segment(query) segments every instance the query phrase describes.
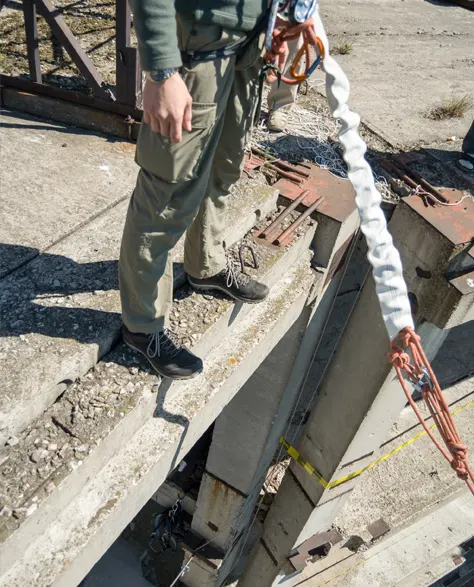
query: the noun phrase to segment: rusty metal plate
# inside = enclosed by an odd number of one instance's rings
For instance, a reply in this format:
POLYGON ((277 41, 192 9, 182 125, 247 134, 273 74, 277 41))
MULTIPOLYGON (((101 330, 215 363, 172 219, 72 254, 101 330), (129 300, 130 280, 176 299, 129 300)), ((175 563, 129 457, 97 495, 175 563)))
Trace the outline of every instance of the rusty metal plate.
POLYGON ((300 195, 303 190, 310 190, 310 195, 304 200, 303 205, 308 207, 312 205, 318 196, 324 196, 324 201, 318 209, 317 214, 322 214, 335 220, 342 223, 353 213, 356 208, 354 191, 350 182, 336 177, 327 170, 319 167, 313 164, 308 164, 307 169, 310 173, 310 177, 299 185, 285 179, 281 179, 274 184, 282 196, 291 200, 295 200, 300 195))
POLYGON ((448 282, 459 291, 461 295, 465 296, 466 295, 474 295, 474 271, 452 279, 448 282))
POLYGON ((247 171, 252 171, 252 170, 260 168, 264 163, 264 161, 258 157, 252 154, 251 153, 251 157, 245 157, 244 168, 247 171))
MULTIPOLYGON (((440 205, 427 207, 419 196, 409 196, 403 199, 405 203, 422 217, 454 245, 458 245, 468 243, 474 239, 474 202, 469 197, 456 206, 446 206, 440 205)), ((439 191, 452 203, 459 201, 464 195, 462 192, 453 188, 454 189, 440 189, 439 191)))
POLYGON ((320 533, 313 536, 304 542, 289 556, 289 560, 296 571, 302 570, 306 565, 306 561, 312 556, 311 552, 327 543, 332 546, 342 541, 342 537, 338 531, 333 529, 326 532, 320 533))

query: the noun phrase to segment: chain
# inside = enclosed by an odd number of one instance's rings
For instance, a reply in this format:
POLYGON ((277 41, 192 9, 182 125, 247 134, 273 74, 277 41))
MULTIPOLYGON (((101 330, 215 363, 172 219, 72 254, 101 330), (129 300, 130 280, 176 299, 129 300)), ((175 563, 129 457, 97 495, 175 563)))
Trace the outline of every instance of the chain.
POLYGON ((168 511, 154 516, 154 529, 149 538, 148 543, 149 548, 156 554, 159 554, 170 548, 175 551, 177 548, 178 540, 181 528, 180 511, 181 513, 181 504, 184 494, 180 493, 177 499, 168 511), (155 540, 159 540, 161 547, 161 552, 155 549, 155 540))

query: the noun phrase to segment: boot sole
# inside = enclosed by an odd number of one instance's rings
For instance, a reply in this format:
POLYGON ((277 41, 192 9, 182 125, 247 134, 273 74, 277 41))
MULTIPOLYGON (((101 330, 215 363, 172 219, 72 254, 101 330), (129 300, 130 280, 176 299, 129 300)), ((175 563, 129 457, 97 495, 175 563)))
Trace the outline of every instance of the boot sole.
POLYGON ((248 304, 258 304, 264 302, 267 296, 264 298, 257 300, 250 300, 246 298, 242 298, 231 293, 227 290, 219 286, 200 285, 193 283, 188 277, 188 281, 192 288, 197 290, 204 291, 209 291, 216 290, 221 292, 225 294, 236 301, 248 304))
POLYGON ((149 363, 154 371, 163 378, 174 380, 189 380, 195 378, 203 372, 203 368, 195 372, 190 375, 182 376, 171 376, 167 374, 160 372, 145 353, 141 350, 133 345, 129 342, 122 336, 122 339, 126 346, 135 351, 141 354, 149 363))

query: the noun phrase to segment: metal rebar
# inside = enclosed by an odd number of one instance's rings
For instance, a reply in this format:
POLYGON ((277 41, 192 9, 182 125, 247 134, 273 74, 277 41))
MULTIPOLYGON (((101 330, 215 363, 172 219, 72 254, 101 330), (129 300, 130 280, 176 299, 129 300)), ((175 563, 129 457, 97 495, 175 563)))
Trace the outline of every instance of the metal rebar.
POLYGON ((448 199, 425 179, 419 174, 404 163, 400 160, 401 159, 394 154, 393 158, 398 166, 400 167, 416 181, 425 191, 430 193, 434 195, 440 202, 445 203, 449 203, 448 199))
POLYGON ((395 175, 413 189, 416 189, 419 185, 399 169, 392 163, 390 161, 384 160, 381 164, 386 170, 395 175))
POLYGON ((288 207, 283 210, 281 214, 257 237, 269 240, 271 243, 273 239, 272 235, 276 233, 282 221, 298 207, 310 193, 308 190, 304 190, 288 207))
POLYGON ((305 220, 309 216, 323 203, 324 197, 320 196, 313 204, 292 223, 276 240, 277 245, 284 247, 289 243, 294 232, 305 220))
POLYGON ((269 155, 260 149, 256 147, 252 146, 251 151, 256 155, 265 159, 271 158, 271 164, 283 169, 293 172, 305 178, 309 178, 311 173, 302 170, 291 164, 269 155))
POLYGON ((279 175, 284 178, 294 182, 300 184, 306 179, 298 175, 281 169, 273 163, 266 163, 261 166, 263 166, 274 171, 279 175))

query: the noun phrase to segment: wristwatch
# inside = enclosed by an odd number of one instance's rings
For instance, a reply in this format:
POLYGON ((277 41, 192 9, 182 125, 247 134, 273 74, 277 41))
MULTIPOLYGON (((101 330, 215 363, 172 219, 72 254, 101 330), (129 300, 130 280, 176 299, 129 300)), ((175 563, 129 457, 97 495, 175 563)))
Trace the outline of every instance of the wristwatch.
POLYGON ((179 72, 179 68, 169 68, 151 72, 146 72, 146 78, 156 82, 161 82, 166 80, 173 76, 174 74, 179 72))

